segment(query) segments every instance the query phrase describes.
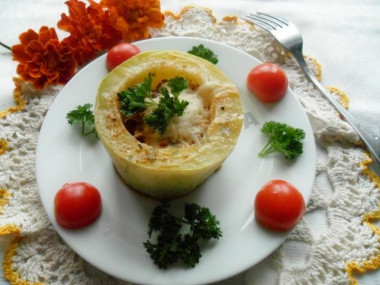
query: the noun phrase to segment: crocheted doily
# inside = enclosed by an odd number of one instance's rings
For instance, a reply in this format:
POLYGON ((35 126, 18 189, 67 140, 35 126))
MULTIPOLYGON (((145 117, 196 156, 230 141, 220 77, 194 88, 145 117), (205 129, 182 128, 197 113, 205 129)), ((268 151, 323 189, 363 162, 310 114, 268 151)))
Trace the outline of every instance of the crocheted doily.
MULTIPOLYGON (((304 108, 312 125, 318 148, 318 157, 316 178, 306 215, 277 250, 261 263, 223 283, 238 284, 270 284, 270 282, 282 284, 339 284, 356 283, 353 273, 379 268, 379 229, 371 222, 380 216, 378 205, 380 199, 379 190, 379 178, 369 171, 367 165, 370 161, 366 153, 358 145, 358 137, 348 124, 341 120, 335 111, 305 78, 295 61, 276 44, 268 33, 230 16, 218 21, 209 9, 198 7, 187 7, 179 15, 167 14, 164 28, 150 30, 151 37, 176 36, 191 36, 212 39, 239 48, 264 61, 276 62, 285 69, 293 92, 304 108)), ((14 112, 0 113, 0 174, 0 234, 13 236, 4 259, 4 275, 13 284, 43 283, 48 284, 127 284, 93 268, 74 253, 59 237, 48 220, 39 198, 35 177, 35 153, 39 129, 46 113, 61 87, 51 87, 39 92, 16 79, 16 97, 21 105, 14 112)), ((321 76, 320 67, 316 61, 307 57, 310 68, 317 77, 321 76)), ((341 100, 341 92, 331 88, 331 94, 341 100)))

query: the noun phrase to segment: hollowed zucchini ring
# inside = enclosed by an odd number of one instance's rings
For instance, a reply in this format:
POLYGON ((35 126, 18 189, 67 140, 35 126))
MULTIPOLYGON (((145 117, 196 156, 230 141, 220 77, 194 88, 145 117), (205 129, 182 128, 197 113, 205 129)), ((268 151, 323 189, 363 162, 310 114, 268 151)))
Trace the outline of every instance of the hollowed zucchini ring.
POLYGON ((124 62, 107 75, 102 81, 99 87, 94 111, 96 130, 116 169, 125 184, 155 199, 171 199, 188 193, 196 188, 220 167, 235 146, 243 123, 243 109, 238 89, 220 69, 202 58, 178 51, 147 51, 139 54, 124 62), (123 123, 117 93, 141 82, 150 73, 154 74, 153 88, 163 80, 177 76, 181 76, 187 79, 192 86, 200 86, 212 82, 214 87, 200 96, 207 96, 210 110, 210 122, 206 132, 200 140, 190 145, 179 145, 175 144, 162 147, 156 147, 140 142, 127 131, 123 123))

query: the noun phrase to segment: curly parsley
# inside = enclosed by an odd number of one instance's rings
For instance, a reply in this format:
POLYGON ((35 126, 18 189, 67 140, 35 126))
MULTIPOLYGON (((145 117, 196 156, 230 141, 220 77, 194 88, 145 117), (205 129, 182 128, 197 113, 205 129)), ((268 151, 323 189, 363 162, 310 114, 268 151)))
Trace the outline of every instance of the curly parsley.
POLYGON ((154 109, 152 113, 146 116, 145 120, 147 124, 162 134, 165 132, 168 125, 171 119, 175 116, 182 116, 185 108, 190 103, 186 101, 180 101, 178 98, 179 94, 177 95, 173 91, 173 98, 169 93, 168 89, 163 86, 160 90, 161 95, 159 103, 156 109, 154 109))
POLYGON ((71 125, 75 125, 77 124, 81 126, 81 135, 83 136, 87 136, 91 134, 93 134, 97 137, 96 129, 95 128, 94 115, 92 109, 91 111, 92 105, 92 104, 87 103, 89 104, 80 105, 76 107, 77 108, 73 110, 68 113, 67 112, 66 119, 67 119, 69 124, 71 125))
POLYGON ((287 159, 291 160, 296 158, 303 153, 303 141, 305 137, 305 133, 303 129, 293 127, 285 123, 278 122, 274 121, 269 121, 264 123, 263 128, 262 126, 261 131, 269 137, 267 143, 259 153, 259 157, 264 157, 272 153, 276 152, 280 153, 287 159))
POLYGON ((159 94, 160 98, 158 103, 153 100, 152 91, 152 86, 153 76, 150 72, 149 74, 144 80, 144 81, 117 94, 121 105, 121 112, 124 116, 128 117, 145 110, 150 106, 154 106, 155 108, 145 119, 146 123, 151 127, 162 134, 164 133, 172 118, 176 116, 182 116, 185 109, 189 103, 187 101, 179 100, 179 96, 182 91, 188 88, 188 83, 185 78, 177 76, 170 79, 167 84, 167 87, 160 87, 159 94), (173 96, 169 95, 171 91, 173 96))
POLYGON ((151 89, 153 76, 150 72, 149 75, 140 83, 132 87, 127 88, 127 90, 122 91, 117 94, 121 105, 120 109, 122 114, 127 117, 133 115, 134 113, 143 111, 150 105, 155 103, 152 100, 151 89))
POLYGON ((168 83, 168 86, 173 94, 178 97, 180 93, 184 90, 188 88, 188 83, 186 79, 182 77, 178 76, 171 78, 168 83))
POLYGON ((219 226, 219 222, 209 209, 195 204, 185 204, 184 217, 180 218, 172 215, 169 211, 170 206, 168 202, 164 201, 158 206, 154 210, 148 224, 148 235, 151 239, 154 233, 158 233, 156 242, 147 239, 143 244, 154 263, 161 269, 166 269, 180 262, 186 266, 193 267, 198 263, 201 257, 201 248, 199 244, 202 240, 218 239, 223 235, 219 226))
POLYGON ((209 61, 210 62, 214 64, 217 64, 218 62, 218 58, 217 56, 211 49, 207 48, 202 44, 200 44, 200 45, 192 47, 192 49, 187 52, 190 54, 195 55, 209 61))

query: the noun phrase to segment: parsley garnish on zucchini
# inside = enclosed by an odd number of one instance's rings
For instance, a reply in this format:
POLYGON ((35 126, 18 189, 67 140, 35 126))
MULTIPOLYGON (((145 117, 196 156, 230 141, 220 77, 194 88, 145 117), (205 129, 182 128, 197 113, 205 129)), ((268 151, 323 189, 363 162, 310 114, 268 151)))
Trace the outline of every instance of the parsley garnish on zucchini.
POLYGON ((137 112, 144 111, 149 105, 153 105, 155 104, 152 99, 152 94, 151 89, 153 76, 150 72, 149 75, 140 83, 134 86, 122 91, 117 94, 121 105, 120 111, 125 117, 131 116, 137 112))
POLYGON ((182 116, 185 108, 189 103, 186 101, 180 101, 178 98, 180 91, 178 92, 179 89, 172 93, 175 96, 171 97, 167 88, 161 86, 160 91, 161 95, 159 103, 156 109, 154 109, 152 113, 146 116, 145 120, 147 124, 162 134, 165 132, 168 125, 171 119, 175 116, 182 116))
POLYGON ((217 64, 218 62, 218 58, 217 56, 211 49, 207 48, 202 44, 201 44, 197 46, 193 46, 191 50, 188 51, 189 54, 195 55, 209 61, 210 62, 214 64, 217 64))
POLYGON ((91 111, 92 105, 92 104, 87 103, 89 104, 80 105, 76 107, 77 108, 73 110, 68 113, 67 112, 66 120, 67 118, 69 124, 71 125, 75 125, 77 124, 81 126, 81 135, 83 136, 87 136, 93 134, 97 137, 96 129, 95 128, 94 115, 92 109, 91 111))
POLYGON ((152 86, 153 76, 150 72, 149 75, 140 83, 132 87, 127 88, 127 90, 122 91, 117 94, 121 105, 120 112, 127 117, 132 116, 136 113, 144 111, 149 107, 153 106, 154 108, 152 112, 145 117, 145 122, 154 129, 162 134, 164 133, 172 118, 176 116, 182 116, 185 109, 189 103, 183 100, 179 100, 179 96, 182 91, 188 88, 188 83, 186 79, 178 76, 171 78, 168 82, 166 87, 160 87, 159 92, 159 103, 153 100, 152 86), (169 96, 171 91, 173 96, 169 96))
POLYGON ((219 222, 209 209, 195 204, 185 204, 184 211, 184 217, 182 218, 172 215, 169 211, 170 206, 168 201, 163 201, 160 205, 155 208, 149 221, 148 228, 148 233, 149 239, 143 244, 154 263, 161 269, 166 269, 180 262, 187 267, 194 267, 199 261, 201 257, 201 249, 200 242, 212 239, 218 239, 223 235, 219 226, 219 222), (155 237, 155 241, 152 241, 153 234, 155 237))

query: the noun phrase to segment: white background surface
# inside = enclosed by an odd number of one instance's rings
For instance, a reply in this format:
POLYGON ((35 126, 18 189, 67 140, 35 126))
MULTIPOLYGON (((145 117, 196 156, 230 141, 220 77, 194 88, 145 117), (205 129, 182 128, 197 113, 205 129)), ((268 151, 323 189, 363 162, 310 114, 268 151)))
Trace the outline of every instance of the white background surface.
MULTIPOLYGON (((376 135, 380 135, 380 73, 379 69, 380 25, 380 0, 342 0, 274 1, 202 0, 187 1, 183 0, 161 0, 163 10, 171 10, 177 13, 183 5, 196 4, 212 8, 215 14, 219 19, 226 15, 233 15, 242 16, 248 11, 261 11, 289 19, 298 26, 304 37, 304 53, 314 57, 322 64, 323 72, 323 85, 337 87, 346 93, 350 99, 350 110, 360 120, 376 135)), ((67 8, 63 0, 0 0, 0 40, 10 46, 18 43, 18 35, 30 28, 37 30, 43 25, 55 27, 61 13, 67 13, 67 8)), ((15 75, 16 63, 11 60, 10 52, 0 46, 0 110, 6 109, 13 104, 12 95, 14 86, 12 80, 15 75)), ((374 279, 380 275, 376 272, 359 278, 360 284, 380 284, 374 279)), ((8 238, 0 238, 0 245, 6 245, 8 238)), ((8 284, 2 280, 1 284, 8 284)))

